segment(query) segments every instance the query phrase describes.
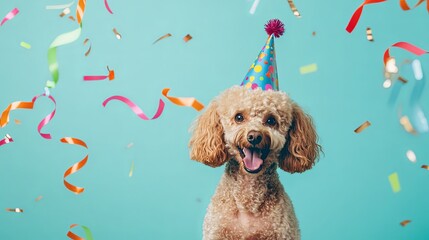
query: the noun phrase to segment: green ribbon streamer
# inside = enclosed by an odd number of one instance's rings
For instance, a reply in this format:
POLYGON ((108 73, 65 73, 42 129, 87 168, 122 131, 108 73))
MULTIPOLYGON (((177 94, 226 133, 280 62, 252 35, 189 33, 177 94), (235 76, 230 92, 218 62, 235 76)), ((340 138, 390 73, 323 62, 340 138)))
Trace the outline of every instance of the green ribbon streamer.
POLYGON ((89 228, 85 226, 81 225, 81 226, 85 233, 85 237, 86 236, 85 240, 93 240, 93 237, 91 232, 89 228))

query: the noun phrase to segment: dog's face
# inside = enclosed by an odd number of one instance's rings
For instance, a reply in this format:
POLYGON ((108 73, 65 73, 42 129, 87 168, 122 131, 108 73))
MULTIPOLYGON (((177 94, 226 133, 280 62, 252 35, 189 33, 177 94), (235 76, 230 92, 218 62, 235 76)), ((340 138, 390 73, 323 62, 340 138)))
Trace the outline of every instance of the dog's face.
POLYGON ((207 110, 196 122, 190 143, 191 151, 191 158, 214 167, 219 166, 229 160, 237 161, 242 171, 249 174, 257 174, 266 170, 273 163, 277 163, 283 170, 291 172, 302 172, 312 167, 318 156, 320 146, 316 143, 317 136, 310 117, 303 112, 285 93, 278 91, 264 91, 260 89, 249 90, 243 87, 232 87, 223 93, 211 103, 207 110))

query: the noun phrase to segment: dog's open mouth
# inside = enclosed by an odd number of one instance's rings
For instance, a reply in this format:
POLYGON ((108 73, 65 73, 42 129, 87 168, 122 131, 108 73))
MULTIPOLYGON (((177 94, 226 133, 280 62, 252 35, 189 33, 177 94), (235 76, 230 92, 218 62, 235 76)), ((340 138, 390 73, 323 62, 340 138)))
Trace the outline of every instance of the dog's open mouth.
POLYGON ((262 150, 258 148, 243 148, 237 147, 239 151, 244 164, 244 168, 247 172, 252 173, 258 173, 262 168, 263 162, 267 156, 269 152, 269 150, 262 150))

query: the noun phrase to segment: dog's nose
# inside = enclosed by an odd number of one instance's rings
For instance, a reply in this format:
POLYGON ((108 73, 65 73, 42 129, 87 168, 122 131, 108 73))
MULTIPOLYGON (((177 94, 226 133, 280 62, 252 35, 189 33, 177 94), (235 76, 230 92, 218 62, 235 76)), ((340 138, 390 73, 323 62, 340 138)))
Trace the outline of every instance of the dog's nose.
POLYGON ((254 130, 250 131, 247 135, 247 139, 250 144, 255 145, 261 142, 262 138, 262 134, 260 132, 256 131, 252 131, 254 130))

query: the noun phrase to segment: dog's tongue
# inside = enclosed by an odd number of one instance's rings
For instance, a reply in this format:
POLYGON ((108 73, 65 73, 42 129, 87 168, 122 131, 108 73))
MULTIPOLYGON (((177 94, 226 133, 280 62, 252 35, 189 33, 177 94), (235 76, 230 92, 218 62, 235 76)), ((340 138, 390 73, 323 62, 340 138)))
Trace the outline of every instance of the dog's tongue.
POLYGON ((244 163, 246 168, 251 171, 256 170, 262 165, 263 161, 260 157, 260 153, 261 152, 252 150, 253 149, 244 148, 243 151, 245 155, 244 159, 243 160, 244 163))

